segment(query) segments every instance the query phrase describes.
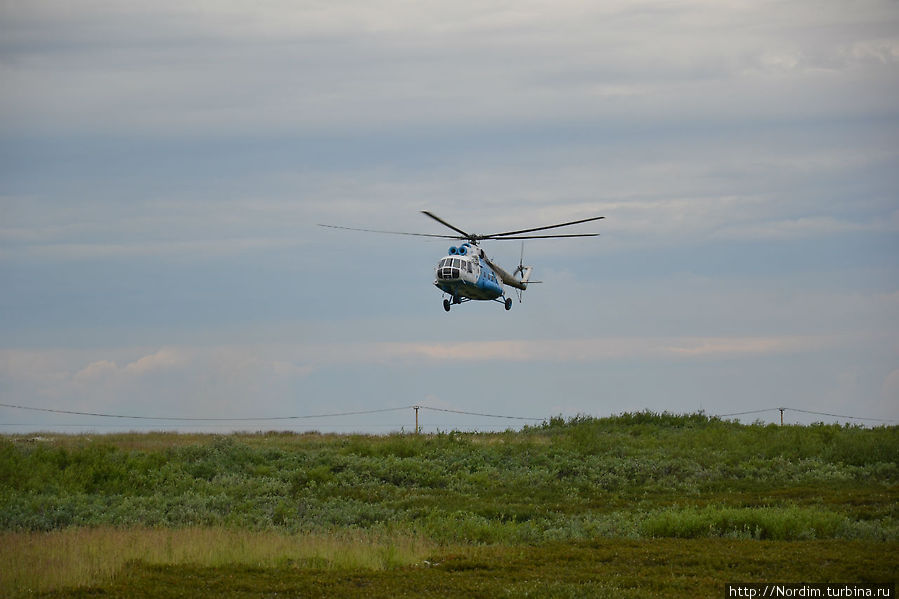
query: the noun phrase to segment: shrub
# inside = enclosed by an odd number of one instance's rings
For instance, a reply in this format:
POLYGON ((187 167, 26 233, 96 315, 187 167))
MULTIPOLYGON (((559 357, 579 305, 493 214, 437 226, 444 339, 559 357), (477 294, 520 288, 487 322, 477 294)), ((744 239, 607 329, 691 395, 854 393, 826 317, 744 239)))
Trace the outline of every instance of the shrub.
POLYGON ((834 538, 848 526, 846 517, 828 511, 795 507, 781 508, 764 507, 760 508, 734 508, 709 506, 701 509, 691 508, 674 508, 655 513, 642 522, 640 530, 643 535, 651 537, 699 538, 706 537, 731 537, 782 540, 804 540, 820 538, 834 538))

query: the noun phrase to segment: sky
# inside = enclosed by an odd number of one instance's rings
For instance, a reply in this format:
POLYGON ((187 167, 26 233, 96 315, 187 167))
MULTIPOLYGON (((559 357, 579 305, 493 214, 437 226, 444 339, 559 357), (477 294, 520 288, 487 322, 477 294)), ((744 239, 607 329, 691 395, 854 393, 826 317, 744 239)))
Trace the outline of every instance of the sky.
MULTIPOLYGON (((156 430, 281 430, 382 433, 415 430, 413 405, 419 405, 422 430, 505 430, 551 418, 643 411, 729 415, 744 421, 787 422, 847 422, 868 426, 899 423, 899 5, 889 0, 738 0, 564 1, 131 2, 38 0, 0 2, 0 404, 0 432, 156 430), (468 232, 484 234, 598 216, 606 219, 559 232, 601 234, 593 238, 527 241, 522 251, 537 280, 508 313, 496 302, 470 302, 445 313, 432 271, 451 241, 324 229, 316 224, 447 234, 420 211, 429 210, 468 232)), ((513 269, 523 248, 516 241, 482 243, 497 262, 513 269)))

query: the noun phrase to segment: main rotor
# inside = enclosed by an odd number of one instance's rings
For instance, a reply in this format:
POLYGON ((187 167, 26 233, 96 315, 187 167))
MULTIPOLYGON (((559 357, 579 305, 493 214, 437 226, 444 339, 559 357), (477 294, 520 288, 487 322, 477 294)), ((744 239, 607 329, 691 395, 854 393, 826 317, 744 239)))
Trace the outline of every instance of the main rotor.
POLYGON ((458 235, 416 233, 354 228, 322 224, 318 226, 339 229, 379 233, 416 236, 448 239, 465 240, 476 246, 481 240, 516 240, 562 238, 593 237, 599 235, 598 233, 570 234, 528 235, 527 234, 604 219, 603 216, 593 217, 546 226, 488 234, 484 235, 469 233, 428 211, 421 211, 427 216, 454 231, 458 235))

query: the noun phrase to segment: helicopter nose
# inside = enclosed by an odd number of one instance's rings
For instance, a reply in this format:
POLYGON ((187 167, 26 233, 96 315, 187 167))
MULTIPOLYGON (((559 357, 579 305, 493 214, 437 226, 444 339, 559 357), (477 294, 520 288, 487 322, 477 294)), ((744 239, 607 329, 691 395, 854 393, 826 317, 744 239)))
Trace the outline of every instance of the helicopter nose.
POLYGON ((437 267, 437 279, 447 280, 456 279, 460 278, 460 269, 455 267, 437 267))

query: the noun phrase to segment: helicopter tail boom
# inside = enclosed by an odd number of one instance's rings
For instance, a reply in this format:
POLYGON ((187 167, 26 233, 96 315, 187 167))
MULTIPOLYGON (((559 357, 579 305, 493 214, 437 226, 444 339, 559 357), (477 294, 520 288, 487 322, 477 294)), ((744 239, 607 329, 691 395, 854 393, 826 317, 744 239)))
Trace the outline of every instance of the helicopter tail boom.
POLYGON ((525 267, 521 274, 523 274, 522 279, 518 279, 515 275, 509 273, 497 264, 485 256, 482 258, 499 277, 504 285, 505 284, 520 290, 526 290, 532 267, 525 267))

